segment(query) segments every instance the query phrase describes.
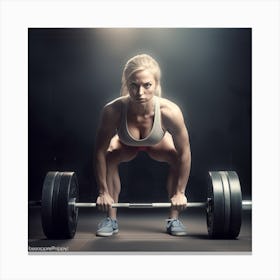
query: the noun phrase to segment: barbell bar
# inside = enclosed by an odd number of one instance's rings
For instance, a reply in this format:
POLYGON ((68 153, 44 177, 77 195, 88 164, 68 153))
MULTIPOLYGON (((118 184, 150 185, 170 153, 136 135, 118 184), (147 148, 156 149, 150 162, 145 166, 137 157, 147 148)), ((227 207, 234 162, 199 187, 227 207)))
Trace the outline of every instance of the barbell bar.
MULTIPOLYGON (((45 178, 42 191, 42 201, 29 201, 29 207, 41 207, 41 218, 43 231, 47 238, 52 239, 62 239, 73 238, 76 232, 78 217, 78 208, 97 207, 96 203, 88 202, 79 202, 79 194, 78 181, 75 172, 69 172, 49 171, 45 178)), ((223 238, 234 239, 238 237, 240 231, 242 219, 242 210, 246 210, 251 209, 253 203, 249 200, 242 200, 241 188, 238 176, 235 171, 210 171, 208 178, 207 198, 206 202, 187 202, 187 208, 205 208, 208 234, 212 238, 223 238)), ((116 203, 112 204, 112 208, 169 208, 172 206, 170 202, 164 203, 116 203)))
MULTIPOLYGON (((169 208, 172 206, 171 203, 161 202, 157 202, 155 203, 114 203, 110 206, 113 208, 135 208, 133 209, 140 208, 169 208)), ((76 202, 76 198, 75 200, 69 201, 69 205, 71 205, 78 208, 96 208, 97 204, 96 203, 88 202, 76 202)), ((187 204, 187 208, 202 208, 207 207, 207 202, 188 202, 187 204)), ((252 201, 250 200, 242 200, 242 209, 245 210, 251 210, 252 205, 252 201)), ((37 200, 39 201, 29 201, 29 207, 36 208, 36 207, 40 208, 42 204, 41 200, 37 200)))
MULTIPOLYGON (((171 203, 164 203, 158 202, 156 203, 114 203, 110 206, 113 208, 163 208, 169 208, 172 206, 171 203)), ((70 200, 69 205, 73 205, 74 207, 81 208, 93 208, 97 207, 97 203, 85 202, 79 202, 71 201, 70 200)), ((207 202, 188 202, 187 204, 187 208, 202 208, 207 207, 207 202)), ((252 203, 250 200, 243 200, 242 203, 242 208, 243 210, 247 210, 251 209, 252 203)))

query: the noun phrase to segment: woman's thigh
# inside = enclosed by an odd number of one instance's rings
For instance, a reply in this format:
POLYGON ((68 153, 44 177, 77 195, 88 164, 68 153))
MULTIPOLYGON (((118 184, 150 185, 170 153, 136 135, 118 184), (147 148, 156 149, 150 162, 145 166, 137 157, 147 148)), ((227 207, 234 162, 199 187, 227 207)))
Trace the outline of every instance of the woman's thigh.
POLYGON ((150 146, 147 150, 148 155, 153 159, 162 162, 166 162, 170 164, 171 165, 175 166, 177 162, 178 156, 172 137, 170 133, 166 132, 164 137, 161 141, 161 142, 156 145, 152 146, 150 146))

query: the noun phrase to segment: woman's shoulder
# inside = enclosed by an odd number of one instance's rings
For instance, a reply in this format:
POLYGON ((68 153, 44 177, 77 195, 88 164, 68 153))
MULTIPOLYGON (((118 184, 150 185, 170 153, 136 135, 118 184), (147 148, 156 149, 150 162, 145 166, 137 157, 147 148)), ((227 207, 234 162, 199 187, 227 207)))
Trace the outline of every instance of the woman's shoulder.
POLYGON ((120 112, 121 106, 126 102, 127 98, 127 96, 122 96, 112 100, 105 104, 104 109, 105 110, 120 112))
POLYGON ((101 112, 102 118, 104 123, 109 123, 110 125, 114 124, 117 126, 121 116, 122 106, 126 99, 125 97, 119 97, 105 104, 102 110, 102 114, 101 112))
POLYGON ((162 122, 165 127, 168 128, 172 127, 173 128, 181 124, 183 124, 184 120, 182 112, 179 106, 174 102, 168 99, 162 98, 161 97, 160 103, 162 122))
POLYGON ((170 100, 170 99, 159 97, 161 111, 163 114, 167 114, 179 112, 181 111, 179 107, 175 102, 170 100))

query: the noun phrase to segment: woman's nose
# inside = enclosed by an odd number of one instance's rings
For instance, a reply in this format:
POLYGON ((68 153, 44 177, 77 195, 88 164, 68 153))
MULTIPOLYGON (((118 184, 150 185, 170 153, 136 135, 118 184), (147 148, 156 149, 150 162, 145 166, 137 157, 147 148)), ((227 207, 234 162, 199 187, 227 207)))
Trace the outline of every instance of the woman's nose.
POLYGON ((144 93, 144 89, 141 85, 138 89, 138 94, 141 95, 144 93))

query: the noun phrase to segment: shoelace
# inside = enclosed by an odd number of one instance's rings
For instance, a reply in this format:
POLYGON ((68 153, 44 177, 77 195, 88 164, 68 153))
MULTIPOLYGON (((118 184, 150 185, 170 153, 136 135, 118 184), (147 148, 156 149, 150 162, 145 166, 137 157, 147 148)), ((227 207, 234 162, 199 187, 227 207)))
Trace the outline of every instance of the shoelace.
POLYGON ((98 228, 109 225, 115 226, 116 221, 112 220, 111 218, 107 217, 107 218, 102 220, 98 225, 98 228))
POLYGON ((172 223, 173 226, 177 226, 184 227, 182 223, 179 219, 175 219, 174 218, 170 219, 166 219, 167 222, 170 222, 170 226, 172 223))
POLYGON ((109 225, 113 222, 112 221, 109 217, 101 221, 98 225, 99 228, 104 226, 109 225))

